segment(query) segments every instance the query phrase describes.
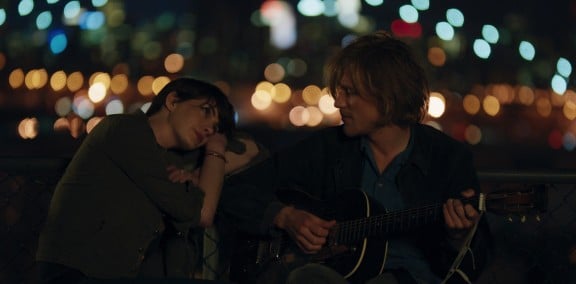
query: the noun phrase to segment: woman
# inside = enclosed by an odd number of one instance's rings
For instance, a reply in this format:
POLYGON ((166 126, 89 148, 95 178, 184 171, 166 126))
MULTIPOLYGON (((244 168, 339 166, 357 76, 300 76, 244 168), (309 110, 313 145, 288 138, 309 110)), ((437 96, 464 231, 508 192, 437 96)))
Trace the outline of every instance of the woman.
POLYGON ((167 84, 154 99, 147 113, 108 115, 92 130, 75 154, 55 190, 44 229, 40 237, 37 258, 39 275, 42 283, 76 283, 86 279, 97 279, 149 277, 189 277, 193 274, 195 249, 188 241, 191 229, 205 227, 212 224, 225 174, 238 168, 255 155, 254 151, 247 151, 242 155, 227 153, 228 137, 234 129, 234 109, 225 96, 216 86, 191 78, 179 78, 167 84), (175 238, 186 244, 184 250, 168 249, 175 238), (232 156, 236 162, 226 164, 232 156), (187 169, 195 169, 195 176, 187 169))

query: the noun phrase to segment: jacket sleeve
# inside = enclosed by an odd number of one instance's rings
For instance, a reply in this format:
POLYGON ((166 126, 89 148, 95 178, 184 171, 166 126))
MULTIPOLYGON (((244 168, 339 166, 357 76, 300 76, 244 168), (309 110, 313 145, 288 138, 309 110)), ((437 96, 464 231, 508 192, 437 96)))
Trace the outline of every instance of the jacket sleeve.
MULTIPOLYGON (((268 158, 251 166, 242 172, 228 178, 225 182, 218 211, 231 223, 240 230, 252 234, 268 234, 273 232, 273 221, 279 210, 286 206, 277 199, 276 190, 289 187, 309 190, 316 187, 310 184, 310 180, 319 181, 318 177, 311 180, 310 176, 320 176, 323 168, 318 165, 318 159, 310 159, 310 149, 322 149, 317 146, 318 140, 307 137, 295 144, 281 150, 271 153, 268 158)), ((316 150, 314 156, 321 156, 316 150)))
MULTIPOLYGON (((472 239, 469 248, 461 248, 464 254, 461 262, 453 267, 456 258, 459 252, 450 244, 450 240, 447 233, 444 233, 440 240, 439 253, 439 259, 435 263, 442 266, 437 268, 443 278, 448 273, 452 274, 446 283, 470 283, 467 281, 473 281, 479 277, 489 259, 492 248, 492 242, 491 235, 488 224, 484 215, 482 215, 472 239), (449 271, 453 270, 453 274, 449 271)), ((460 147, 455 147, 452 155, 451 164, 448 168, 452 175, 449 197, 461 197, 460 192, 466 189, 471 188, 475 190, 477 196, 481 193, 471 151, 463 145, 460 147)))
POLYGON ((275 188, 276 172, 275 168, 273 164, 273 159, 269 157, 263 161, 245 170, 226 179, 223 188, 218 213, 220 218, 224 218, 226 223, 231 224, 239 230, 245 233, 254 234, 266 234, 274 217, 283 206, 276 198, 274 188, 275 188))
POLYGON ((162 154, 162 150, 157 144, 151 129, 147 123, 141 120, 129 119, 125 118, 112 121, 105 119, 96 127, 87 142, 89 147, 98 147, 102 149, 102 153, 124 172, 127 177, 143 191, 156 206, 182 228, 193 226, 198 224, 204 196, 203 192, 197 188, 169 181, 166 169, 166 163, 162 154))

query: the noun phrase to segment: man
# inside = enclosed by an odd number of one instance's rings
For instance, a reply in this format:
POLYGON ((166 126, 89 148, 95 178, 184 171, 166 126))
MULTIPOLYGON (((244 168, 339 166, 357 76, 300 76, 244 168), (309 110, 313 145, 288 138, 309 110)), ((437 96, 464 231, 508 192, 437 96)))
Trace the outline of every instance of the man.
MULTIPOLYGON (((342 125, 321 130, 293 146, 277 153, 264 163, 230 179, 225 189, 223 204, 228 204, 227 198, 240 198, 241 194, 253 196, 243 204, 243 208, 262 208, 247 210, 227 205, 223 210, 233 217, 240 230, 264 234, 270 229, 279 229, 287 234, 302 253, 280 249, 277 257, 258 256, 263 269, 258 281, 279 283, 284 280, 266 280, 285 271, 288 283, 428 283, 473 281, 479 274, 487 258, 487 227, 475 205, 462 203, 458 198, 472 198, 480 193, 471 153, 464 145, 433 128, 420 123, 426 112, 428 88, 424 73, 406 44, 384 32, 359 37, 337 53, 326 69, 327 83, 343 121, 342 125), (278 200, 265 205, 267 190, 276 192, 278 200), (322 209, 312 198, 332 201, 322 209), (439 203, 438 213, 427 205, 439 203)), ((268 250, 277 253, 273 241, 268 250)), ((232 269, 233 279, 238 270, 232 269)))
MULTIPOLYGON (((75 154, 58 184, 53 195, 45 227, 40 236, 37 258, 40 283, 77 283, 85 280, 147 277, 162 278, 166 277, 191 278, 194 271, 196 247, 188 242, 192 229, 210 226, 213 220, 225 174, 236 169, 228 167, 229 153, 225 152, 228 142, 227 135, 234 129, 233 108, 226 96, 214 85, 191 78, 179 78, 168 83, 154 99, 147 113, 123 114, 107 116, 89 133, 75 154), (186 243, 185 250, 169 248, 171 243, 186 243), (194 158, 192 166, 186 159, 186 155, 194 158)), ((240 163, 230 163, 239 168, 240 163)))

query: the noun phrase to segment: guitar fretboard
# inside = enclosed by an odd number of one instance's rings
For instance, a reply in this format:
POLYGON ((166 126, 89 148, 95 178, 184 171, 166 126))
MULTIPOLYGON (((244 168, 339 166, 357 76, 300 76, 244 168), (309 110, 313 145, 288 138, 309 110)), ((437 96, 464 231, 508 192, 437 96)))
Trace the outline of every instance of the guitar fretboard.
POLYGON ((384 214, 365 218, 347 221, 339 223, 338 227, 333 233, 331 241, 335 241, 338 244, 348 244, 357 242, 367 237, 383 237, 398 233, 408 232, 420 227, 437 223, 442 216, 442 204, 435 204, 422 207, 403 210, 399 210, 384 214))

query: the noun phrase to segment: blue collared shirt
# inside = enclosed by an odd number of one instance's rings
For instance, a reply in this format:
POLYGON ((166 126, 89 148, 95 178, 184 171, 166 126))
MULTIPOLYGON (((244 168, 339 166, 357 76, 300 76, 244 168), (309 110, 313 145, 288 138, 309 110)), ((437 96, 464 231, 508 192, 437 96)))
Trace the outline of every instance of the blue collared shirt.
MULTIPOLYGON (((361 145, 364 156, 363 170, 362 189, 371 197, 378 202, 385 208, 387 212, 398 210, 405 209, 405 205, 399 192, 396 182, 396 177, 402 167, 407 161, 413 148, 413 136, 411 135, 407 148, 396 156, 381 174, 379 171, 367 139, 363 138, 361 145)), ((409 272, 415 279, 422 280, 426 283, 433 283, 441 281, 432 273, 428 264, 419 250, 400 238, 392 238, 388 240, 388 251, 385 265, 385 269, 394 269, 403 268, 409 272), (431 278, 435 282, 429 282, 431 278)))

